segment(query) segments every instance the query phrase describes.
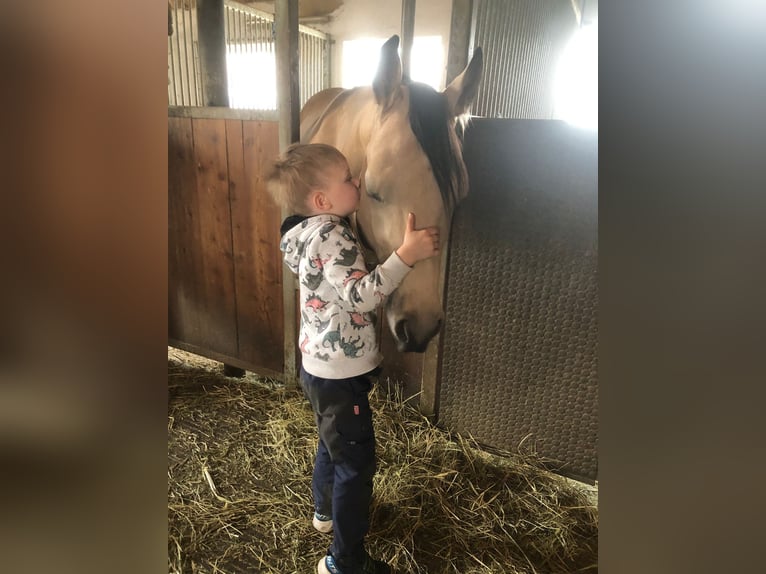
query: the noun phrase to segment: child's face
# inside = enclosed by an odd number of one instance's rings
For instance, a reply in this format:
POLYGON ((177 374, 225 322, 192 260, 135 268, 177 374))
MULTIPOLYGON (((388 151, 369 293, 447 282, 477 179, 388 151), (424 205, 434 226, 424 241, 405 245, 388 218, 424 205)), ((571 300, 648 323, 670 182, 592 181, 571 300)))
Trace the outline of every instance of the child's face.
POLYGON ((331 205, 328 212, 344 217, 348 216, 358 209, 360 199, 359 180, 352 177, 347 163, 345 161, 328 169, 326 175, 326 183, 322 190, 331 205))

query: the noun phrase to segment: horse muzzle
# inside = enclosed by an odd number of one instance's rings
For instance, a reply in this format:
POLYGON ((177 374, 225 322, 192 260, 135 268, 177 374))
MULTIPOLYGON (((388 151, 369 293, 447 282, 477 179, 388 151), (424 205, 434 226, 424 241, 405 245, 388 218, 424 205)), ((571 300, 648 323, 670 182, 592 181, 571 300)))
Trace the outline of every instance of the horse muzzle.
POLYGON ((393 334, 396 341, 398 351, 403 352, 411 352, 424 353, 431 339, 440 331, 442 321, 440 317, 434 321, 419 321, 412 317, 406 317, 396 321, 393 330, 393 334))

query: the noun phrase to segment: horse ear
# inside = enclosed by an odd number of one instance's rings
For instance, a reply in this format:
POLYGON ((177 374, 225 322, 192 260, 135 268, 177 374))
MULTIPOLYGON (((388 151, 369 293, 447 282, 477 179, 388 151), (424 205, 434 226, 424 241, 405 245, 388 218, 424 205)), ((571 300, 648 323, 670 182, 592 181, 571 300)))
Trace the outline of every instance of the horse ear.
POLYGON ((401 61, 398 54, 399 35, 394 35, 382 45, 380 62, 373 83, 373 89, 377 103, 385 110, 393 103, 394 97, 402 81, 402 72, 401 61))
POLYGON ((480 80, 482 75, 483 65, 483 53, 481 48, 477 47, 474 51, 472 58, 466 69, 447 86, 443 93, 447 99, 449 111, 452 117, 456 117, 466 113, 476 97, 480 80))

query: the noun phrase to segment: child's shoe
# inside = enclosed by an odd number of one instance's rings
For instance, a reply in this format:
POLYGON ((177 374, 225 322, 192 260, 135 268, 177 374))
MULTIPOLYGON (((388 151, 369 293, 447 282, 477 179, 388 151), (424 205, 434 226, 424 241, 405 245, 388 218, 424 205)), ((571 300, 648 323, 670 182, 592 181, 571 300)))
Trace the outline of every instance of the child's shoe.
POLYGON ((341 569, 336 563, 334 557, 330 554, 320 559, 317 568, 318 574, 390 574, 391 570, 387 563, 382 561, 373 559, 365 552, 364 562, 350 566, 345 566, 341 569))
POLYGON ((315 512, 313 517, 312 524, 316 530, 322 533, 328 533, 332 531, 333 527, 332 517, 315 512))

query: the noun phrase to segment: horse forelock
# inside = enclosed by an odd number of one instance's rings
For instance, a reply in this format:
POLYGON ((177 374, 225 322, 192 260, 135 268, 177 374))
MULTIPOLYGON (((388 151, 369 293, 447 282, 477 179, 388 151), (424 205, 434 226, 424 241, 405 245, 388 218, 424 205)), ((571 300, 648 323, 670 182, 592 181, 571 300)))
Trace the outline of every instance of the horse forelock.
POLYGON ((448 214, 453 210, 460 198, 465 195, 467 184, 467 176, 459 141, 449 117, 446 98, 429 86, 418 82, 407 82, 410 97, 409 108, 409 118, 411 128, 430 163, 448 214))

